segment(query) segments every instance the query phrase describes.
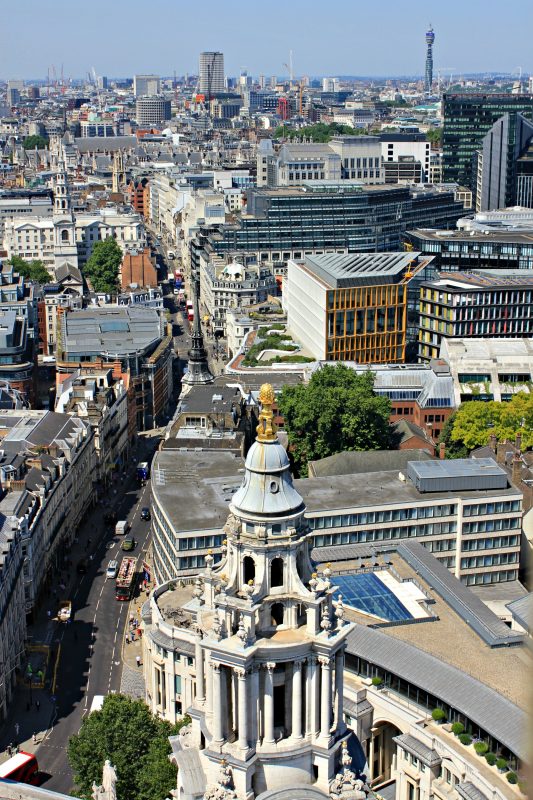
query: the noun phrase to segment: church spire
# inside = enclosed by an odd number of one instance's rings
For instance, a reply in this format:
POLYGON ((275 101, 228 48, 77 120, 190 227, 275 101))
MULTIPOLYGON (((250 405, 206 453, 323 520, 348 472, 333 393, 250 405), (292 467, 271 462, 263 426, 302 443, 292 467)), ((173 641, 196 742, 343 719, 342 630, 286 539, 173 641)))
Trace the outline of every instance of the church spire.
POLYGON ((208 355, 204 345, 203 336, 200 319, 199 302, 199 278, 193 278, 193 292, 194 316, 191 348, 188 353, 188 372, 183 376, 182 383, 189 385, 198 385, 207 384, 213 382, 214 377, 210 371, 208 363, 208 355))

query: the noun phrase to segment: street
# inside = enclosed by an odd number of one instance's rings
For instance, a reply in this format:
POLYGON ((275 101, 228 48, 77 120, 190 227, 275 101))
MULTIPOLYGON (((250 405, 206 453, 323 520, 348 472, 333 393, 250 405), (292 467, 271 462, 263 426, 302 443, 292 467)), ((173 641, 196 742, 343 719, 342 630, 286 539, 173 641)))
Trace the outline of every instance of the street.
MULTIPOLYGON (((94 557, 86 574, 81 575, 73 598, 73 623, 67 626, 62 626, 58 644, 60 648, 55 682, 56 712, 51 728, 36 749, 40 769, 51 777, 44 784, 45 788, 68 793, 74 784, 65 752, 69 737, 79 730, 84 715, 88 713, 95 695, 103 695, 120 690, 122 667, 121 653, 129 604, 115 600, 115 580, 106 580, 105 573, 109 559, 120 561, 125 554, 120 548, 122 537, 115 537, 113 528, 104 526, 103 515, 110 506, 98 506, 90 516, 80 535, 80 542, 91 535, 94 557)), ((131 524, 131 532, 137 542, 134 553, 138 558, 145 552, 149 537, 150 523, 140 520, 140 508, 149 504, 150 486, 138 487, 135 474, 131 474, 125 482, 116 486, 117 495, 111 494, 111 507, 115 508, 119 519, 128 519, 131 524)), ((148 439, 150 451, 154 441, 148 439)))

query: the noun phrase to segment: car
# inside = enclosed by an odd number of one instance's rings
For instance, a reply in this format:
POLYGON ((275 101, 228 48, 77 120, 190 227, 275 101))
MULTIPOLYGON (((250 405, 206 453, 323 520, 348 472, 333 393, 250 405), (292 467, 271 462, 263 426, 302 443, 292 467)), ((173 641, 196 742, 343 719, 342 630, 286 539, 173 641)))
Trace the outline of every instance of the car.
POLYGON ((127 535, 123 540, 121 545, 121 549, 124 551, 131 551, 135 548, 135 544, 136 544, 135 540, 132 535, 127 535))
POLYGON ((88 566, 88 562, 86 558, 83 558, 79 561, 78 561, 76 569, 78 574, 84 574, 87 572, 88 566))
POLYGON ((118 562, 115 560, 110 560, 107 567, 106 574, 106 579, 112 579, 116 578, 118 570, 118 562))
POLYGON ((151 517, 150 509, 147 507, 142 507, 140 516, 142 520, 146 521, 150 521, 151 517))

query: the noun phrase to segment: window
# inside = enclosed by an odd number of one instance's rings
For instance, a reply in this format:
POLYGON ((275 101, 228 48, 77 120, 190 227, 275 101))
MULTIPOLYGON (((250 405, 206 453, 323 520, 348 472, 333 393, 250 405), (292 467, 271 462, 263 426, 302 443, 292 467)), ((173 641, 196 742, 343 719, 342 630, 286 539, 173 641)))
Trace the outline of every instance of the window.
POLYGON ((179 675, 175 675, 175 693, 176 695, 180 695, 182 690, 181 680, 181 676, 179 675))

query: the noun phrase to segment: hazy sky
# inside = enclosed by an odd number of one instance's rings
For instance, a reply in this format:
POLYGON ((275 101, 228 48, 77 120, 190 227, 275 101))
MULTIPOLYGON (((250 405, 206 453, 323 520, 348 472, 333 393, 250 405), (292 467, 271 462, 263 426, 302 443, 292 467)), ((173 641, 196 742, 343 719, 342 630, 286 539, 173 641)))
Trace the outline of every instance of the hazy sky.
POLYGON ((426 28, 431 21, 436 34, 434 53, 435 68, 454 68, 454 73, 490 71, 514 72, 520 65, 524 72, 533 72, 533 0, 463 0, 309 0, 128 0, 2 0, 2 46, 0 52, 0 78, 45 77, 48 66, 54 64, 59 75, 62 66, 66 77, 82 77, 94 66, 98 75, 127 77, 136 72, 153 72, 164 75, 196 73, 200 50, 223 50, 226 75, 237 75, 243 66, 252 74, 283 75, 292 48, 295 75, 383 75, 422 74, 424 68, 426 28))

